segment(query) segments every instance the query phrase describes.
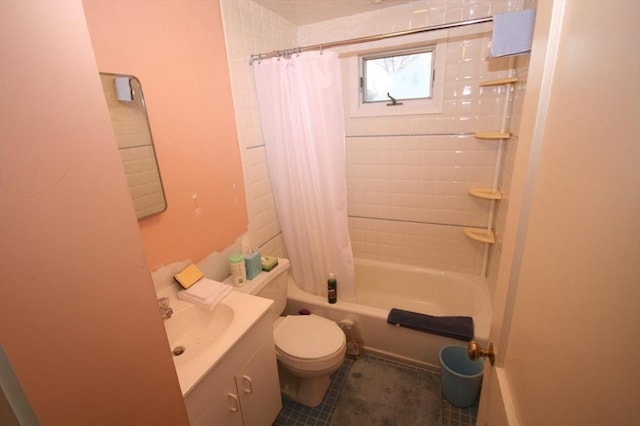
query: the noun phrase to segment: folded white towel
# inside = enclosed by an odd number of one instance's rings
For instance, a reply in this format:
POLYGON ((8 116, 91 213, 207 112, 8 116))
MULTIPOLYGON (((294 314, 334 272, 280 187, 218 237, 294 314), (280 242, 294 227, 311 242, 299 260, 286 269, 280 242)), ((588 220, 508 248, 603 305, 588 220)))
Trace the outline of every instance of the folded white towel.
POLYGON ((187 289, 178 292, 177 297, 182 300, 195 304, 208 310, 213 310, 217 304, 223 300, 232 290, 231 286, 226 284, 222 283, 203 277, 187 289))
POLYGON ((497 57, 524 54, 531 50, 535 17, 535 9, 525 9, 525 10, 496 14, 493 19, 493 30, 491 48, 491 57, 497 57))

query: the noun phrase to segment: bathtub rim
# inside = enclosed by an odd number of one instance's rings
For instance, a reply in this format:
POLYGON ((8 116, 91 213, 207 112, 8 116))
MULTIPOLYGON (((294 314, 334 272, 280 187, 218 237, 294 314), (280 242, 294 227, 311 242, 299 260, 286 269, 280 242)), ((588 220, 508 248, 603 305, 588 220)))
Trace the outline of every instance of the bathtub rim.
MULTIPOLYGON (((489 295, 487 279, 482 276, 458 272, 446 271, 412 265, 407 265, 361 258, 355 258, 354 263, 362 265, 372 265, 388 267, 393 270, 417 272, 436 275, 440 277, 446 277, 467 282, 474 288, 475 294, 481 298, 481 307, 477 313, 470 315, 474 321, 474 339, 483 346, 488 344, 492 315, 491 303, 489 295)), ((338 301, 334 304, 329 304, 325 297, 316 295, 303 290, 298 286, 290 272, 288 279, 288 285, 287 297, 310 303, 336 307, 352 312, 370 316, 387 321, 388 310, 359 304, 356 302, 346 301, 338 297, 338 301)))

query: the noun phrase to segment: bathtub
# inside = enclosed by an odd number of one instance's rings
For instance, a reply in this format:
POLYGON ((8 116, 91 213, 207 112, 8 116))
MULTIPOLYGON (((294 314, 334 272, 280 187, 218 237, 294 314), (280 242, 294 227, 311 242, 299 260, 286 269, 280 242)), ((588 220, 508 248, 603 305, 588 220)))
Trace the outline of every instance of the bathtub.
POLYGON ((388 324, 386 320, 390 308, 396 308, 437 316, 458 315, 471 316, 474 321, 474 337, 483 347, 487 344, 491 318, 491 307, 485 278, 477 276, 360 259, 355 259, 357 304, 340 300, 340 284, 338 280, 338 303, 328 304, 326 298, 305 292, 298 287, 290 274, 288 286, 287 314, 297 314, 302 308, 335 321, 353 319, 366 351, 425 368, 439 369, 439 352, 442 346, 453 344, 467 345, 464 341, 413 330, 388 324))

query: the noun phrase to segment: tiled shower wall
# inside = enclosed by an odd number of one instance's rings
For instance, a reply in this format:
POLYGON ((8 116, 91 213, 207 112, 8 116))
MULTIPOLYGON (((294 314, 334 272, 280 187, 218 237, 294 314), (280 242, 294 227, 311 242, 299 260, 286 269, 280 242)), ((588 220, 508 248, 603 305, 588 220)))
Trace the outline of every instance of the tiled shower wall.
POLYGON ((268 175, 267 165, 252 71, 248 61, 251 53, 272 51, 297 46, 297 27, 291 23, 250 0, 220 0, 221 5, 236 117, 239 142, 243 167, 249 223, 248 232, 253 249, 258 247, 263 254, 286 257, 286 251, 281 234, 268 175))
MULTIPOLYGON (((496 236, 496 244, 491 248, 487 271, 489 292, 492 300, 493 299, 497 277, 497 273, 502 252, 504 232, 509 201, 514 195, 510 191, 516 152, 520 135, 520 123, 524 98, 528 79, 529 54, 515 57, 514 64, 515 74, 518 78, 518 82, 513 87, 511 95, 513 99, 508 125, 511 135, 510 139, 506 142, 501 167, 501 172, 498 187, 502 190, 503 198, 496 206, 494 222, 494 228, 496 236)), ((521 9, 535 9, 537 5, 537 0, 524 0, 521 9)))
MULTIPOLYGON (((504 86, 479 88, 480 81, 508 76, 510 59, 487 59, 491 34, 491 24, 448 30, 443 114, 380 118, 346 118, 347 138, 346 143, 350 234, 355 256, 476 274, 482 272, 485 244, 467 239, 463 233, 463 226, 487 227, 490 202, 473 198, 466 193, 469 186, 491 186, 497 158, 497 142, 473 138, 474 131, 500 131, 506 99, 512 93, 504 86)), ((520 1, 417 1, 382 11, 327 21, 298 28, 249 0, 221 0, 238 126, 248 197, 250 237, 265 253, 281 255, 285 253, 271 195, 253 83, 248 58, 250 54, 339 40, 491 15, 520 7, 520 1)), ((504 157, 505 170, 509 170, 510 152, 508 148, 504 157)), ((508 175, 500 181, 508 186, 508 175)))

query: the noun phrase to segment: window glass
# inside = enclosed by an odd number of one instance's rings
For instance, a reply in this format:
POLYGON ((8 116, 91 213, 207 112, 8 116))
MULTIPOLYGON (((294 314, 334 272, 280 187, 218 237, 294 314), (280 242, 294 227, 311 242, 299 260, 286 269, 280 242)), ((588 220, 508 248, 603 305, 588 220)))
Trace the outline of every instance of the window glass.
POLYGON ((428 34, 420 33, 392 39, 379 40, 343 49, 340 53, 344 68, 345 105, 349 118, 370 117, 384 117, 431 114, 441 114, 443 110, 444 80, 447 52, 447 32, 436 31, 428 34), (397 101, 395 102, 387 96, 387 93, 397 101))
POLYGON ((425 99, 431 98, 433 69, 432 64, 433 49, 424 49, 420 51, 394 52, 374 56, 362 57, 362 85, 363 103, 382 102, 390 102, 390 96, 398 100, 425 99))

